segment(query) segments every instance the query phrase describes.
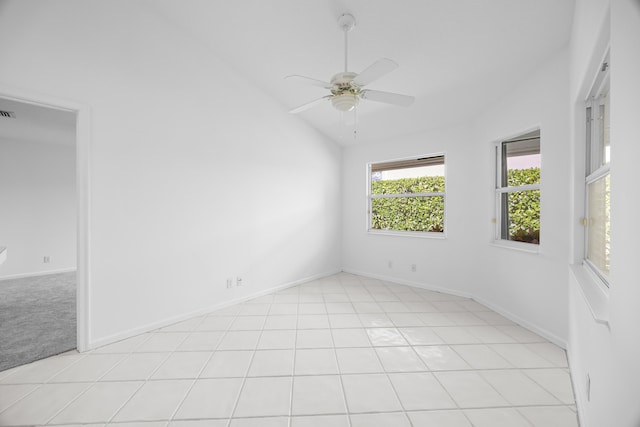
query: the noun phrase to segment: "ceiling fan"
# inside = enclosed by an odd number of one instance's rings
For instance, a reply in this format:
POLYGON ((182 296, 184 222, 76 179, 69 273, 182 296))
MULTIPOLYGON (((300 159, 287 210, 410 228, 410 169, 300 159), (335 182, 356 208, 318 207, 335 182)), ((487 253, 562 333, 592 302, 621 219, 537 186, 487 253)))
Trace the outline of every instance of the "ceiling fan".
POLYGON ((315 106, 325 101, 330 101, 334 108, 342 112, 353 111, 361 99, 368 100, 406 107, 413 103, 414 97, 395 93, 366 89, 365 86, 377 80, 397 68, 398 64, 390 59, 384 58, 375 62, 359 74, 348 71, 348 34, 355 26, 356 21, 353 15, 345 13, 338 20, 338 25, 343 30, 345 47, 344 60, 345 64, 344 71, 334 75, 329 82, 303 76, 295 75, 286 76, 286 79, 299 81, 303 83, 321 87, 330 90, 330 94, 288 111, 293 114, 299 113, 315 106))

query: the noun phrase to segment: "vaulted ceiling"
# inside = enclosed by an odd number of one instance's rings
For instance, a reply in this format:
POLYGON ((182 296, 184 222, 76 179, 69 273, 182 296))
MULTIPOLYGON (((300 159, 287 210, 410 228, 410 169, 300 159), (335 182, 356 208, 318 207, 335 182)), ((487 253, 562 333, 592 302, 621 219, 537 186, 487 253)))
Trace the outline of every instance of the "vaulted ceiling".
MULTIPOLYGON (((352 114, 345 118, 327 101, 297 115, 320 132, 343 145, 380 141, 392 141, 395 137, 467 122, 487 106, 515 87, 547 60, 566 46, 570 37, 574 0, 236 0, 140 0, 154 13, 191 35, 195 42, 205 43, 213 53, 257 88, 274 97, 284 111, 329 94, 324 88, 302 85, 284 78, 292 74, 304 75, 326 81, 344 68, 344 38, 337 22, 339 15, 350 13, 356 17, 356 27, 349 34, 349 71, 359 72, 380 58, 392 58, 400 67, 371 84, 368 88, 413 95, 417 99, 407 109, 366 100, 358 106, 355 126, 352 114), (357 127, 357 139, 352 135, 357 127)), ((0 100, 2 109, 19 110, 20 120, 3 120, 2 137, 14 137, 27 129, 33 134, 31 140, 46 131, 50 140, 57 132, 67 139, 73 125, 62 113, 33 110, 0 100), (40 125, 32 124, 37 119, 40 125)))
POLYGON ((360 103, 357 115, 358 140, 353 139, 353 125, 346 125, 343 117, 327 102, 299 114, 300 118, 322 133, 344 145, 371 141, 390 140, 394 137, 465 122, 514 87, 548 59, 566 46, 570 37, 574 0, 251 0, 223 1, 201 0, 146 0, 149 7, 209 46, 213 52, 256 86, 273 97, 287 110, 327 94, 323 88, 301 85, 283 78, 288 75, 299 74, 327 81, 344 67, 343 34, 337 24, 338 17, 345 12, 353 14, 358 23, 349 34, 349 71, 359 72, 379 58, 390 58, 401 64, 399 68, 369 86, 374 89, 414 95, 416 102, 407 109, 369 101, 360 103))

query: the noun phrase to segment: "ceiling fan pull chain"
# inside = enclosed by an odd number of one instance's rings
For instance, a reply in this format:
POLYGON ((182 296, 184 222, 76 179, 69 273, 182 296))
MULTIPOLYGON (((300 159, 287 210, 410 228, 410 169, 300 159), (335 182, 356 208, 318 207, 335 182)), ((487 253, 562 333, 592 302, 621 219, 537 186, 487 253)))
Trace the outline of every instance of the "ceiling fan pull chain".
POLYGON ((353 137, 355 141, 357 138, 358 117, 357 113, 358 109, 359 108, 354 108, 353 112, 354 116, 354 124, 353 137))

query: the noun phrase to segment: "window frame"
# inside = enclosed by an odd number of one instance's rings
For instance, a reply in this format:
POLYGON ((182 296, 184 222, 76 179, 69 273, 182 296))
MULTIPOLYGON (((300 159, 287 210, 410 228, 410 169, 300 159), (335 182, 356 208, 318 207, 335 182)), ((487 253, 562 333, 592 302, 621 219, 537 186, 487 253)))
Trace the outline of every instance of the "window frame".
MULTIPOLYGON (((496 166, 494 180, 494 216, 493 220, 494 224, 493 244, 497 246, 514 249, 526 252, 539 253, 542 239, 540 238, 538 243, 533 243, 511 240, 503 237, 503 232, 508 232, 508 224, 503 224, 504 210, 509 208, 503 202, 504 195, 514 192, 531 191, 539 191, 541 195, 542 169, 542 134, 540 126, 536 126, 509 138, 505 138, 494 143, 494 157, 496 162, 496 166), (503 183, 505 169, 503 169, 505 155, 503 154, 504 144, 516 142, 527 139, 539 139, 539 153, 541 158, 540 173, 540 183, 536 184, 529 184, 518 186, 508 186, 508 183, 503 183), (526 137, 535 132, 539 133, 537 137, 526 137)), ((540 217, 542 217, 542 202, 540 208, 540 217)), ((542 224, 541 222, 540 235, 542 232, 542 224)))
MULTIPOLYGON (((584 233, 583 237, 582 260, 583 265, 600 286, 608 290, 610 286, 608 274, 604 272, 588 258, 589 250, 589 206, 590 202, 589 189, 591 184, 610 175, 610 161, 607 163, 603 161, 604 147, 597 137, 603 129, 598 118, 599 110, 602 103, 603 95, 610 99, 610 55, 608 51, 602 60, 590 92, 584 102, 585 120, 585 137, 584 142, 585 164, 583 196, 584 200, 582 222, 584 233)), ((611 142, 609 138, 609 145, 611 148, 611 142)), ((610 109, 606 113, 610 114, 610 109)))
POLYGON ((366 164, 365 172, 366 174, 366 233, 373 235, 382 235, 439 239, 446 239, 447 233, 447 198, 446 194, 447 188, 447 156, 446 152, 437 152, 435 153, 406 157, 396 159, 377 161, 373 161, 366 164), (443 232, 425 231, 384 230, 372 228, 372 210, 373 199, 380 198, 401 198, 404 197, 443 197, 444 204, 443 221, 443 232), (406 193, 395 195, 373 195, 371 191, 372 185, 372 165, 374 165, 432 158, 443 157, 444 179, 444 192, 416 193, 406 193))

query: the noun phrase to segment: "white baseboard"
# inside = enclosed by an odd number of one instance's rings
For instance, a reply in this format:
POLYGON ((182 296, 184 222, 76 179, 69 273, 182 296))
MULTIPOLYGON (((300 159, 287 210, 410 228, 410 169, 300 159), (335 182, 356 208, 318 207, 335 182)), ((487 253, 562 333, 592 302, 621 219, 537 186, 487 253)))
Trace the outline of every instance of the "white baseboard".
MULTIPOLYGON (((340 273, 340 271, 336 270, 315 275, 259 291, 252 294, 175 316, 127 330, 116 334, 90 341, 88 348, 89 350, 113 343, 127 338, 171 325, 190 318, 206 314, 242 302, 281 290, 340 273)), ((534 332, 564 349, 567 349, 567 342, 553 334, 537 326, 501 307, 467 292, 457 290, 425 283, 345 268, 343 272, 414 287, 472 299, 484 305, 508 319, 534 332)))
POLYGON ((584 390, 584 384, 580 383, 577 383, 577 375, 574 375, 574 372, 572 368, 573 362, 572 351, 569 345, 566 350, 567 350, 567 356, 569 367, 571 373, 570 377, 572 386, 573 394, 575 400, 577 411, 579 423, 580 427, 588 427, 585 420, 587 419, 584 413, 584 409, 582 409, 586 407, 587 402, 584 395, 576 390, 584 390))
POLYGON ((508 319, 537 334, 564 349, 567 349, 567 341, 546 330, 541 328, 503 308, 489 301, 470 293, 444 287, 387 276, 374 274, 346 268, 344 272, 391 282, 444 293, 466 298, 470 298, 494 311, 508 319))
POLYGON ((500 306, 494 304, 482 298, 474 297, 472 298, 479 303, 484 305, 489 308, 508 319, 533 332, 541 336, 556 345, 566 350, 567 346, 567 341, 548 331, 526 320, 519 316, 514 314, 500 306))
POLYGON ((89 341, 87 351, 110 344, 138 335, 162 328, 188 319, 206 314, 236 304, 281 290, 340 273, 340 270, 327 272, 318 274, 276 286, 241 297, 189 312, 167 318, 104 337, 89 341))
POLYGON ((389 276, 381 275, 350 269, 343 269, 344 272, 361 276, 406 285, 419 288, 466 298, 473 298, 473 296, 468 293, 456 290, 415 281, 408 280, 389 276))
POLYGON ((68 268, 52 270, 38 272, 26 273, 17 274, 4 276, 0 276, 0 281, 14 279, 42 276, 62 273, 73 272, 77 271, 75 267, 71 267, 73 268, 68 268))

